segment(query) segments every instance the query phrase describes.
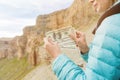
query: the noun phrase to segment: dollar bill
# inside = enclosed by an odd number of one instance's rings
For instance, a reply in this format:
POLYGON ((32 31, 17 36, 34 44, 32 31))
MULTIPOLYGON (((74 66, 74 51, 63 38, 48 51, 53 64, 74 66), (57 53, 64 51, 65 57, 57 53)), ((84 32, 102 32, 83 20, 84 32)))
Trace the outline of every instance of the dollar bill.
POLYGON ((45 35, 47 38, 51 38, 54 42, 57 42, 60 47, 63 48, 76 48, 75 42, 69 37, 70 33, 75 33, 75 29, 71 26, 66 27, 62 28, 61 28, 54 30, 46 32, 45 35))

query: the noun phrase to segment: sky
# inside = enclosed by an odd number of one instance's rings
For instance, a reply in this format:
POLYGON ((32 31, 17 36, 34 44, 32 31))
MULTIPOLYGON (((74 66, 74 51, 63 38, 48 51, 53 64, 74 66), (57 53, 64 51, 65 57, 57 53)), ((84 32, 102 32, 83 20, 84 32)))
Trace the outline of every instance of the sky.
POLYGON ((22 35, 23 32, 22 31, 25 26, 34 25, 35 25, 36 22, 35 22, 38 15, 48 14, 55 11, 67 8, 68 7, 72 4, 74 0, 0 0, 0 37, 13 37, 22 35))

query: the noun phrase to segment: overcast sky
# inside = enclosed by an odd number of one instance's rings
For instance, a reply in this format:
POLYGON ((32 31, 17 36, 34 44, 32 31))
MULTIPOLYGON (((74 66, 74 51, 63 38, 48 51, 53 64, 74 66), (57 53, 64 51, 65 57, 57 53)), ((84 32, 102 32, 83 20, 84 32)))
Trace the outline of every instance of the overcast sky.
POLYGON ((25 26, 30 25, 35 25, 36 17, 41 14, 47 14, 57 10, 63 9, 68 7, 72 4, 74 0, 0 0, 0 37, 13 37, 17 35, 22 35, 22 30, 25 26))

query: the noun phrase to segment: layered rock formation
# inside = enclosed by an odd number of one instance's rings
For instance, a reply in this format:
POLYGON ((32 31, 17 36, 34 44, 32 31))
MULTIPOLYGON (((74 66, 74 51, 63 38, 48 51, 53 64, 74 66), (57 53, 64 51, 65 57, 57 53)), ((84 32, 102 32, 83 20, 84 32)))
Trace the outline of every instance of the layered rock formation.
POLYGON ((37 28, 41 28, 42 31, 54 29, 63 27, 71 25, 74 27, 81 27, 81 25, 83 26, 89 22, 93 17, 94 16, 96 16, 96 14, 92 9, 90 6, 90 4, 84 0, 75 0, 73 4, 68 8, 60 11, 54 12, 50 14, 46 15, 39 15, 37 18, 36 22, 36 26, 37 28))
POLYGON ((13 51, 10 44, 11 39, 0 39, 0 59, 5 58, 12 58, 14 55, 13 51))

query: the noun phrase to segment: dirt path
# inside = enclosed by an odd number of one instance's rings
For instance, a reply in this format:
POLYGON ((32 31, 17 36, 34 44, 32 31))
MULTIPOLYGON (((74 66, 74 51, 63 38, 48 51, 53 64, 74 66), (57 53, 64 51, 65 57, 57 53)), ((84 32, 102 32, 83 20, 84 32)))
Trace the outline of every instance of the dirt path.
MULTIPOLYGON (((53 72, 51 68, 51 65, 41 65, 43 66, 39 66, 31 72, 25 76, 23 80, 57 80, 57 79, 53 72)), ((62 53, 66 53, 66 55, 70 57, 78 66, 79 63, 79 65, 83 63, 84 63, 82 59, 81 57, 80 59, 80 54, 79 54, 77 49, 69 49, 65 48, 67 49, 62 49, 62 53)))
POLYGON ((26 76, 25 77, 23 80, 57 80, 56 76, 54 75, 51 69, 51 66, 49 65, 42 65, 44 66, 39 66, 31 72, 26 76))

